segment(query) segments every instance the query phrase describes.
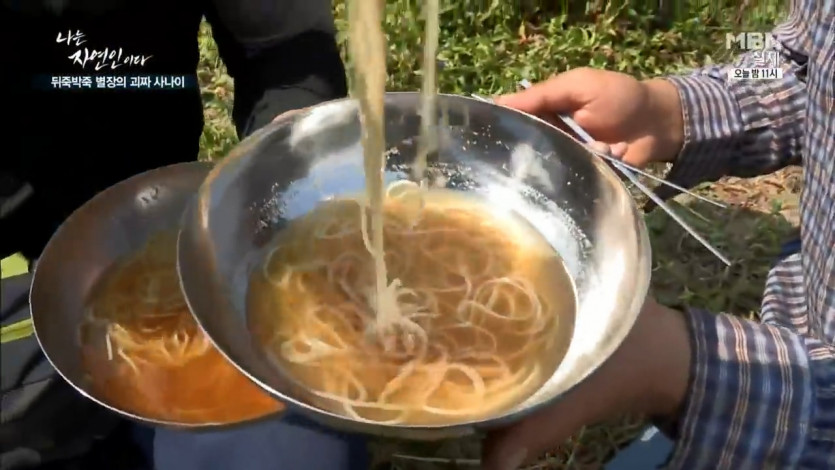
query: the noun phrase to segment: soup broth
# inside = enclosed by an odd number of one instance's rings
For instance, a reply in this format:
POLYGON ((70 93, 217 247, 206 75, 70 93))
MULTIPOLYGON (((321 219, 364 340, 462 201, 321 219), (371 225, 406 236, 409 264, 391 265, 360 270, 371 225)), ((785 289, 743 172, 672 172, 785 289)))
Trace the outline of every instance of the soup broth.
POLYGON ((112 405, 142 417, 172 422, 192 424, 235 422, 261 416, 279 410, 281 405, 266 394, 244 376, 213 347, 190 313, 180 288, 176 270, 176 231, 159 233, 136 253, 119 262, 104 274, 91 299, 80 332, 83 361, 93 393, 112 405))
POLYGON ((280 370, 314 395, 314 406, 355 419, 392 424, 443 424, 481 418, 510 409, 539 389, 555 370, 567 350, 573 330, 575 295, 573 282, 553 248, 520 216, 496 213, 474 197, 448 190, 420 189, 408 184, 389 187, 383 208, 386 284, 392 288, 401 318, 388 333, 380 336, 377 321, 375 263, 369 251, 362 199, 327 201, 277 234, 263 265, 251 274, 248 297, 248 316, 254 335, 280 370))

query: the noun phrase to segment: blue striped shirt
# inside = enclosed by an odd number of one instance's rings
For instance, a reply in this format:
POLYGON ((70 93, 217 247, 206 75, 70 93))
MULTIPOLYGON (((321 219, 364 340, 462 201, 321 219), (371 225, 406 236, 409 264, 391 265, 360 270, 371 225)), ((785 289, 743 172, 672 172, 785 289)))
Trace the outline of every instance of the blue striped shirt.
POLYGON ((775 48, 782 59, 783 78, 770 80, 734 80, 727 77, 731 69, 758 67, 758 52, 740 55, 732 64, 709 66, 685 76, 667 77, 678 89, 683 105, 685 144, 668 178, 678 184, 692 186, 728 175, 745 177, 769 173, 789 165, 803 164, 804 186, 801 198, 801 252, 785 257, 770 270, 762 304, 761 323, 695 309, 689 311, 693 349, 692 383, 680 427, 678 441, 668 466, 674 469, 835 469, 835 34, 835 0, 795 0, 788 20, 774 30, 775 48))

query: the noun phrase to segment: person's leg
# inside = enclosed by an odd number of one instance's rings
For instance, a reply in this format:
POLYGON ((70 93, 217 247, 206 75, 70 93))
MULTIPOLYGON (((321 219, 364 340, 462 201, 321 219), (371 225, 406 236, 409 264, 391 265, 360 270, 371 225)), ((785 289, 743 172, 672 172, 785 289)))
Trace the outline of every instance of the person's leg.
MULTIPOLYGON (((24 336, 0 344, 0 411, 3 417, 0 428, 0 468, 24 468, 55 469, 82 468, 86 470, 139 470, 142 460, 127 440, 111 439, 111 433, 118 430, 121 420, 111 412, 82 396, 56 373, 42 353, 35 336, 24 336)), ((0 280, 0 314, 2 326, 13 325, 31 317, 27 301, 32 274, 25 274, 0 280)))
POLYGON ((367 470, 370 462, 366 439, 361 436, 341 434, 327 430, 302 418, 292 417, 261 422, 234 429, 208 432, 192 432, 157 428, 154 440, 154 470, 305 470, 309 469, 324 470, 367 470))

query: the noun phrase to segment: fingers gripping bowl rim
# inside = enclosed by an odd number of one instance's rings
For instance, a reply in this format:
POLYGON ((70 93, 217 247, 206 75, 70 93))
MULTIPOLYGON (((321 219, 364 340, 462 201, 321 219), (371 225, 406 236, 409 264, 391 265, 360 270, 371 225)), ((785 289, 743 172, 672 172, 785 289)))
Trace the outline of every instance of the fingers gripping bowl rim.
MULTIPOLYGON (((276 121, 241 143, 207 178, 185 216, 179 244, 179 268, 183 288, 195 317, 215 344, 240 370, 290 407, 323 424, 338 429, 395 438, 434 439, 467 435, 512 422, 558 399, 601 365, 618 347, 632 327, 645 298, 650 278, 650 249, 644 220, 620 179, 582 145, 546 122, 513 110, 459 96, 441 95, 439 108, 447 115, 438 160, 429 166, 447 178, 447 188, 473 194, 522 215, 562 257, 576 285, 578 309, 569 352, 551 379, 533 396, 507 413, 481 420, 438 426, 384 425, 357 421, 307 405, 304 391, 276 372, 251 336, 246 317, 247 276, 261 259, 260 251, 287 222, 312 210, 321 199, 363 191, 362 165, 356 102, 348 99, 329 102, 276 121), (518 149, 528 147, 525 175, 516 174, 518 149)), ((405 179, 415 152, 414 141, 419 132, 418 93, 390 93, 386 95, 387 179, 405 179)))

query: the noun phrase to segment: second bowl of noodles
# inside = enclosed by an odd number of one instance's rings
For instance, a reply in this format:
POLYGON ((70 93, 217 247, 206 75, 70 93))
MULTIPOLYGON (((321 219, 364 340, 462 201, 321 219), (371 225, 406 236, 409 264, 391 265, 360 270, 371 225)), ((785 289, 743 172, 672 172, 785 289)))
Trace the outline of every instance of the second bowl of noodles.
POLYGON ((177 275, 177 240, 182 213, 212 166, 195 162, 159 168, 130 178, 103 191, 71 215, 50 240, 36 266, 31 292, 31 308, 37 338, 49 361, 62 376, 82 394, 108 408, 130 418, 152 424, 191 429, 235 425, 277 413, 283 406, 247 379, 214 348, 189 311, 177 275))

